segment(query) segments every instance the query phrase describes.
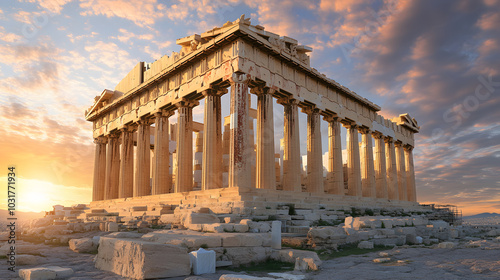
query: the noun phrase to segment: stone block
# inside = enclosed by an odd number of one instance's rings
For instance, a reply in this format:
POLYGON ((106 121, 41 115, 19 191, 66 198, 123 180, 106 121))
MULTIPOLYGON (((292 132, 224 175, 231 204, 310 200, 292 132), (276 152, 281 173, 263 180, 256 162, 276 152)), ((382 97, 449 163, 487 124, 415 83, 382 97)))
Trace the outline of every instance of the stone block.
POLYGON ((78 239, 73 239, 69 240, 69 249, 70 249, 75 252, 80 253, 89 253, 93 252, 97 250, 98 243, 94 242, 95 241, 91 238, 82 238, 78 239))
POLYGON ((235 265, 249 264, 252 262, 257 263, 266 261, 271 253, 273 249, 266 247, 229 247, 225 248, 226 252, 225 254, 228 258, 228 260, 232 261, 234 266, 235 265))
POLYGON ((391 259, 389 258, 377 258, 372 261, 375 263, 386 263, 391 261, 391 259))
POLYGON ((67 278, 74 274, 74 273, 73 269, 69 268, 65 268, 57 266, 49 266, 45 268, 55 272, 56 274, 56 279, 60 279, 67 278))
POLYGON ((201 247, 198 251, 193 251, 189 253, 193 271, 193 274, 198 275, 209 273, 216 273, 216 255, 215 251, 209 250, 205 250, 201 247))
POLYGON ((108 231, 111 232, 117 232, 119 230, 118 225, 116 222, 109 222, 107 226, 108 231))
POLYGON ((28 280, 43 280, 56 279, 56 272, 48 269, 46 268, 31 268, 29 269, 20 269, 19 271, 19 275, 21 279, 28 280))
POLYGON ((225 247, 245 247, 262 246, 264 241, 264 238, 262 234, 246 233, 224 233, 219 235, 222 239, 222 246, 225 247))
POLYGON ((190 275, 191 269, 189 256, 185 248, 173 245, 156 243, 135 239, 121 239, 101 237, 98 252, 95 263, 96 268, 112 272, 125 277, 137 279, 162 278, 182 276, 190 275))
POLYGON ((450 227, 450 226, 447 222, 440 220, 436 220, 438 221, 429 221, 429 222, 434 228, 441 229, 446 229, 450 227))
POLYGON ((219 219, 216 215, 207 213, 198 213, 192 212, 187 214, 185 219, 184 222, 184 226, 188 228, 189 228, 188 225, 193 224, 203 224, 220 223, 219 219))
POLYGON ((203 227, 203 231, 208 232, 220 233, 229 231, 229 232, 233 230, 233 226, 232 224, 218 223, 213 223, 211 224, 203 224, 202 229, 203 227))
POLYGON ((358 244, 358 248, 361 249, 373 249, 374 247, 374 243, 369 241, 362 241, 358 244))
POLYGON ((271 255, 271 258, 278 261, 291 263, 294 264, 297 270, 304 270, 308 269, 313 270, 317 270, 322 263, 318 256, 316 252, 311 251, 307 251, 292 249, 283 249, 278 251, 274 251, 271 255))
POLYGON ((249 230, 249 226, 248 225, 240 224, 234 224, 232 225, 234 230, 234 231, 239 232, 241 233, 246 232, 249 230))

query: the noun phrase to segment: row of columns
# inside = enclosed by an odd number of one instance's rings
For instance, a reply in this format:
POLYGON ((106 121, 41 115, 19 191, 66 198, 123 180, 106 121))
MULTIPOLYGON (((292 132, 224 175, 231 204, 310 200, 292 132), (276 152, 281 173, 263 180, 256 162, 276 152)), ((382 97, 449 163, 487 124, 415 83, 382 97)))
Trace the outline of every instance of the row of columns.
MULTIPOLYGON (((328 123, 328 174, 325 186, 323 180, 321 129, 321 111, 313 106, 302 109, 307 115, 307 192, 345 195, 340 132, 340 124, 347 128, 347 141, 348 195, 390 199, 416 201, 412 152, 412 148, 383 135, 334 116, 323 117, 328 123), (361 150, 358 137, 358 131, 362 135, 361 150), (372 145, 372 136, 375 140, 375 146, 372 145)), ((98 200, 190 191, 193 186, 193 166, 192 109, 198 102, 183 99, 175 104, 178 110, 177 163, 175 186, 170 186, 169 167, 169 143, 168 118, 174 113, 162 111, 154 114, 155 132, 155 151, 152 187, 150 181, 150 127, 153 119, 142 119, 132 126, 128 126, 113 134, 95 139, 96 145, 93 200, 98 200), (137 130, 136 170, 134 175, 134 153, 133 132, 137 130), (121 137, 121 159, 119 153, 121 137)), ((250 157, 254 152, 248 133, 249 102, 248 93, 249 76, 243 74, 233 74, 231 79, 230 108, 230 142, 228 180, 229 187, 252 188, 250 157)), ((202 189, 222 188, 222 172, 221 96, 226 90, 209 89, 203 92, 205 100, 202 175, 202 189)), ((275 189, 274 129, 273 118, 273 90, 265 87, 253 87, 252 91, 257 97, 256 188, 275 189)), ((284 127, 283 190, 301 192, 301 177, 298 101, 290 98, 282 98, 277 101, 284 106, 284 127)))

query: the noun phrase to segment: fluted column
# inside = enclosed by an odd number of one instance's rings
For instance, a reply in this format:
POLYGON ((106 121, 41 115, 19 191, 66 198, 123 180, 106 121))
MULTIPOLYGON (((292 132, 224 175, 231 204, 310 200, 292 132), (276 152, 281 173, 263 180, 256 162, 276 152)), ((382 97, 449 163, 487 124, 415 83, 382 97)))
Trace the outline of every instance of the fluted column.
POLYGON ((374 169, 373 152, 373 148, 371 132, 368 128, 360 128, 359 131, 362 137, 361 147, 362 145, 361 154, 361 158, 363 158, 363 165, 361 166, 362 174, 362 191, 363 197, 370 197, 375 198, 376 196, 375 173, 374 169))
POLYGON ((331 194, 341 195, 345 195, 344 186, 343 166, 342 159, 342 153, 340 129, 340 123, 337 117, 325 117, 325 119, 328 123, 328 147, 329 151, 328 166, 328 171, 326 191, 331 194))
POLYGON ((104 194, 106 174, 106 145, 107 141, 106 137, 100 137, 94 139, 94 143, 96 144, 95 149, 94 175, 93 182, 93 201, 98 201, 104 199, 104 194))
POLYGON ((119 192, 118 197, 121 198, 133 197, 134 175, 134 149, 133 130, 131 127, 127 127, 120 130, 121 132, 121 154, 120 167, 119 188, 119 192))
POLYGON ((183 192, 192 191, 193 187, 193 147, 192 124, 193 120, 192 113, 192 108, 199 104, 195 101, 186 100, 182 100, 176 103, 178 110, 178 121, 177 126, 178 130, 177 137, 177 166, 176 175, 175 192, 183 192))
POLYGON ((228 179, 229 183, 229 187, 250 188, 252 187, 251 164, 250 160, 253 152, 253 147, 250 147, 249 142, 248 130, 249 122, 248 85, 250 81, 250 76, 246 74, 241 74, 233 73, 233 74, 230 80, 231 84, 230 109, 230 146, 228 179))
POLYGON ((108 136, 108 142, 106 164, 106 175, 104 197, 105 200, 118 198, 119 171, 120 167, 119 135, 113 134, 108 136))
POLYGON ((264 189, 276 189, 275 153, 274 148, 274 130, 273 107, 273 98, 271 94, 273 90, 266 88, 257 87, 252 89, 252 93, 256 94, 258 98, 257 107, 257 142, 256 165, 256 187, 264 189))
POLYGON ((171 183, 169 171, 169 167, 170 163, 169 158, 169 123, 168 118, 174 113, 170 111, 168 112, 161 112, 155 113, 155 128, 154 151, 154 170, 154 174, 152 192, 153 195, 169 193, 171 189, 171 183))
POLYGON ((362 196, 361 176, 360 163, 359 143, 357 125, 349 123, 345 123, 344 125, 347 129, 347 147, 348 159, 347 163, 348 171, 348 195, 353 196, 362 196))
POLYGON ((407 187, 408 201, 412 201, 415 202, 417 201, 416 196, 416 191, 415 176, 414 172, 413 153, 413 147, 409 145, 406 145, 404 149, 405 155, 406 169, 407 183, 407 187))
POLYGON ((133 193, 134 197, 140 196, 151 195, 150 172, 150 120, 143 119, 138 122, 137 139, 136 162, 135 183, 133 193))
POLYGON ((298 106, 298 100, 294 99, 285 98, 277 101, 284 106, 284 145, 283 168, 283 190, 300 192, 302 191, 301 182, 300 146, 299 131, 298 106))
POLYGON ((389 137, 385 138, 386 158, 387 176, 388 198, 392 200, 398 200, 399 198, 398 186, 397 177, 397 172, 394 143, 393 139, 389 137))
POLYGON ((398 188, 399 200, 403 201, 407 201, 408 199, 407 193, 406 174, 404 151, 403 146, 401 142, 397 142, 395 143, 396 155, 397 177, 398 184, 398 188))
POLYGON ((376 197, 386 199, 388 198, 387 181, 386 162, 384 136, 379 133, 372 133, 375 140, 375 156, 374 165, 376 184, 376 197))
POLYGON ((303 110, 307 115, 307 185, 307 191, 314 193, 324 193, 323 178, 322 149, 321 139, 320 110, 316 108, 307 108, 303 110))
POLYGON ((221 122, 221 99, 220 95, 224 93, 224 91, 219 91, 212 89, 202 92, 205 97, 204 118, 203 156, 202 165, 202 190, 217 188, 222 188, 222 145, 221 122))

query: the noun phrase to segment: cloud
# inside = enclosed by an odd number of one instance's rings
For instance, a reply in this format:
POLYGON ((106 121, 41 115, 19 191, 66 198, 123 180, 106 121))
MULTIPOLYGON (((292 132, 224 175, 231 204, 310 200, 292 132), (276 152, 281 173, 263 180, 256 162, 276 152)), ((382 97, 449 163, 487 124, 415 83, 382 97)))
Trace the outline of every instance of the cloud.
POLYGON ((44 9, 54 14, 60 14, 63 8, 67 3, 72 2, 72 0, 25 0, 25 1, 33 3, 38 3, 39 6, 44 9))
POLYGON ((145 0, 138 3, 122 0, 80 0, 80 7, 85 10, 80 14, 84 16, 99 15, 103 15, 109 18, 114 17, 118 17, 133 21, 137 25, 141 27, 151 26, 154 25, 156 19, 163 17, 165 8, 163 4, 158 4, 156 0, 145 0))

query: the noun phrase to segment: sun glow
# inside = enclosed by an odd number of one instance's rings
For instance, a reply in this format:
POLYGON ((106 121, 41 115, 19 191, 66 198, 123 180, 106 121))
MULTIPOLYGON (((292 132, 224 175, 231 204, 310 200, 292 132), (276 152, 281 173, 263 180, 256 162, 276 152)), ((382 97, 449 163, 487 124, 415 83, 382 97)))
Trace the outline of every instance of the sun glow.
MULTIPOLYGON (((52 206, 58 204, 66 206, 70 206, 74 204, 91 202, 91 188, 81 188, 70 186, 59 185, 49 182, 32 179, 27 179, 20 177, 22 178, 17 178, 15 191, 16 193, 16 210, 33 212, 48 211, 52 210, 52 206)), ((2 209, 7 209, 7 200, 6 198, 7 192, 2 192, 1 196, 0 207, 2 209)), ((1 177, 0 181, 3 185, 7 185, 7 177, 1 177)))

